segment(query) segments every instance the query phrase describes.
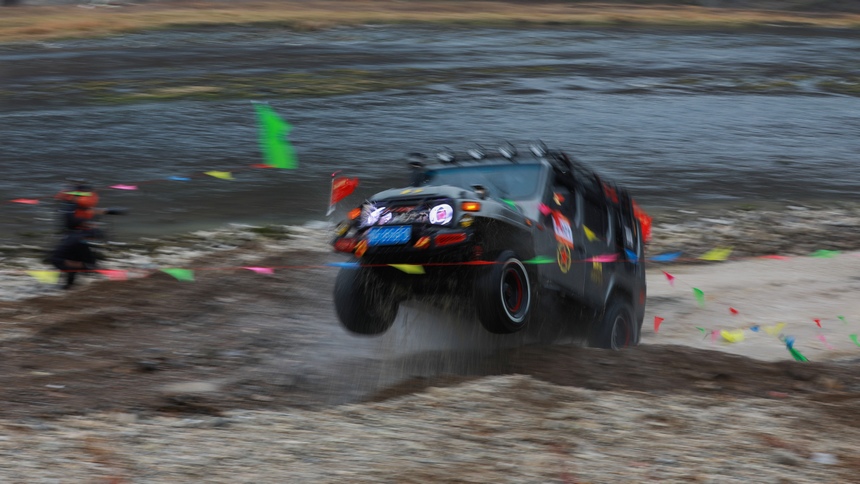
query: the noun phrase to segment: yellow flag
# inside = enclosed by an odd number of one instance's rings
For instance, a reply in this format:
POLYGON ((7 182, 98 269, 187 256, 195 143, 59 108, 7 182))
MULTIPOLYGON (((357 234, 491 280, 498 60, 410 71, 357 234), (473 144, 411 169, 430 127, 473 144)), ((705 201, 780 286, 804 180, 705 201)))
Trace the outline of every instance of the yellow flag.
POLYGON ((698 258, 701 260, 712 261, 722 261, 727 260, 732 250, 731 248, 718 248, 709 251, 698 258))
POLYGON ((722 338, 729 342, 734 343, 743 341, 745 338, 743 330, 734 330, 730 331, 726 330, 721 330, 720 334, 722 338))
POLYGON ((593 241, 597 240, 597 237, 594 232, 589 229, 588 227, 583 225, 583 228, 586 236, 589 241, 593 241))
POLYGON ((42 283, 49 284, 55 284, 59 281, 60 273, 59 271, 34 270, 32 271, 26 271, 27 274, 33 277, 42 283))
POLYGON ((425 274, 424 268, 420 265, 406 264, 389 264, 390 266, 398 269, 408 274, 425 274))
POLYGON ((221 171, 208 171, 204 173, 211 176, 212 176, 216 178, 227 180, 232 180, 233 178, 231 172, 221 171))
POLYGON ((780 322, 782 323, 779 323, 774 326, 766 327, 764 328, 767 334, 774 336, 779 334, 785 326, 785 323, 780 322))

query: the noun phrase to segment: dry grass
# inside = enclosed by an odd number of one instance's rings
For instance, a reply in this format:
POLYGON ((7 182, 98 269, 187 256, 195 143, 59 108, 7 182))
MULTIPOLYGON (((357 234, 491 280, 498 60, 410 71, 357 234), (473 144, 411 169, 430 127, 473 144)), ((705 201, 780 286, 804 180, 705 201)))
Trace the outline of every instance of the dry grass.
POLYGON ((296 0, 264 0, 257 1, 222 3, 206 2, 134 5, 114 8, 83 8, 72 6, 3 8, 0 20, 0 41, 40 40, 108 35, 143 30, 192 26, 269 24, 304 30, 314 30, 339 25, 351 25, 373 23, 455 23, 485 25, 557 24, 584 25, 656 25, 741 27, 750 25, 785 24, 838 28, 860 28, 860 14, 808 14, 777 11, 719 9, 675 6, 645 6, 597 4, 537 4, 494 2, 373 0, 325 0, 312 2, 296 0))

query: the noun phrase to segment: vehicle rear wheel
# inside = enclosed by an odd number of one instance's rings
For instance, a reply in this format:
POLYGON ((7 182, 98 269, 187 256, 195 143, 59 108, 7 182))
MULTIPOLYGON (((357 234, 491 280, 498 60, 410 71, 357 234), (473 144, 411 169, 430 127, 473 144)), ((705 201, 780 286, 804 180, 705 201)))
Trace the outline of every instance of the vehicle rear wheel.
POLYGON ((514 333, 526 327, 532 314, 533 299, 532 288, 528 273, 523 263, 510 251, 506 251, 497 259, 496 263, 477 278, 475 286, 475 305, 480 322, 488 331, 499 334, 514 333))
POLYGON ((633 346, 638 343, 637 326, 631 305, 628 301, 620 297, 613 297, 607 306, 601 319, 594 323, 588 336, 588 345, 592 347, 617 350, 633 346))
POLYGON ((369 269, 363 268, 342 268, 339 272, 335 282, 334 293, 334 300, 336 312, 341 323, 349 331, 357 334, 368 335, 376 335, 381 334, 388 330, 394 322, 399 306, 399 299, 396 295, 393 284, 387 283, 369 269))

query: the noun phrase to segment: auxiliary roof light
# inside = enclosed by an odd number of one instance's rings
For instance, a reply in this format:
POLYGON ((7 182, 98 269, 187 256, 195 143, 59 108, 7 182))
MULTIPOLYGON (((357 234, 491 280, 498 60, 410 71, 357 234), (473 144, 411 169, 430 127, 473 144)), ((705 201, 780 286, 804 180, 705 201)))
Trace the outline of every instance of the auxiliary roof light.
POLYGON ((538 140, 533 142, 528 146, 530 150, 536 157, 541 158, 545 157, 549 150, 542 140, 538 140))
POLYGON ((509 160, 512 160, 517 154, 517 149, 509 142, 504 145, 498 148, 500 155, 509 160))
POLYGON ((437 159, 442 163, 452 163, 455 161, 455 157, 454 153, 447 149, 441 151, 436 154, 437 159))
POLYGON ((486 153, 483 149, 479 147, 480 148, 473 148, 468 150, 467 152, 474 160, 479 161, 485 158, 486 157, 486 153))

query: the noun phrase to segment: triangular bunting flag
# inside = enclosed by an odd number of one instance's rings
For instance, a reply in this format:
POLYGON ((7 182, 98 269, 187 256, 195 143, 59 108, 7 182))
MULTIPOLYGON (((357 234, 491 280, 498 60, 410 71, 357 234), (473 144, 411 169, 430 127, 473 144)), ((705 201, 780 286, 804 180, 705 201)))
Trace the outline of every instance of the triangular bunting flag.
POLYGON ((96 270, 97 273, 104 275, 110 280, 122 281, 127 280, 127 272, 123 270, 111 270, 104 269, 100 270, 96 270))
POLYGON ((677 260, 683 254, 680 252, 676 252, 672 253, 660 254, 659 255, 651 257, 650 260, 656 262, 669 262, 677 260))
POLYGON ((656 334, 659 330, 660 325, 664 320, 664 318, 656 316, 655 315, 654 322, 654 330, 656 334))
POLYGON ((705 307, 705 300, 704 293, 703 291, 699 289, 694 287, 692 289, 699 305, 703 308, 705 307))
POLYGON ((25 204, 34 205, 39 204, 39 200, 37 199, 30 199, 21 198, 17 199, 14 199, 10 201, 13 203, 25 204))
POLYGON ((818 258, 831 258, 835 257, 841 253, 837 250, 818 250, 808 255, 811 257, 818 258))
POLYGON ((666 277, 670 286, 674 287, 674 284, 675 276, 665 271, 662 271, 666 277))
POLYGON ((525 264, 545 264, 556 263, 556 258, 547 256, 537 256, 533 258, 522 262, 525 264))
POLYGON ((745 338, 743 330, 734 330, 730 331, 726 330, 721 330, 720 334, 724 340, 733 343, 744 341, 745 338))
POLYGON ((274 270, 272 268, 262 267, 243 267, 243 268, 254 272, 260 274, 264 274, 269 275, 274 274, 274 270))
POLYGON ((194 274, 193 270, 177 268, 167 268, 165 269, 159 269, 162 271, 172 276, 180 281, 194 281, 194 274))
POLYGON ((596 241, 597 237, 593 231, 588 228, 588 227, 583 225, 584 232, 586 236, 589 241, 596 241))
POLYGON ((60 273, 59 271, 35 270, 27 271, 25 272, 36 279, 41 283, 50 284, 55 284, 59 281, 60 273))
POLYGON ((727 248, 718 248, 707 252, 698 258, 701 260, 710 261, 723 261, 727 260, 729 256, 733 249, 727 248))
POLYGON ((232 172, 222 171, 208 171, 204 174, 217 178, 227 180, 232 180, 234 179, 231 173, 232 172))
POLYGON ((425 274, 425 270, 424 270, 423 266, 419 265, 409 264, 389 264, 390 266, 398 269, 408 274, 425 274))

